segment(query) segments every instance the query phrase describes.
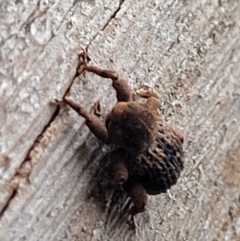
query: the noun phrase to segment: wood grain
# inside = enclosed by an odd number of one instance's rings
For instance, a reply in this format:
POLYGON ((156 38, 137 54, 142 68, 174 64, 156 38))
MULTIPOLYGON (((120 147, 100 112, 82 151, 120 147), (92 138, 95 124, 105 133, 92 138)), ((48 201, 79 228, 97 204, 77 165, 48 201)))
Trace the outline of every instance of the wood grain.
POLYGON ((239 128, 240 110, 240 14, 240 2, 232 0, 212 1, 208 0, 190 1, 158 0, 92 1, 11 1, 3 0, 0 4, 0 138, 0 240, 6 241, 15 240, 157 240, 239 240, 240 234, 239 150, 240 146, 239 128), (70 95, 88 110, 94 102, 100 100, 104 117, 116 101, 115 94, 111 87, 111 81, 101 78, 89 73, 75 77, 79 53, 82 47, 87 47, 92 64, 115 70, 125 78, 134 90, 144 83, 150 84, 161 96, 163 117, 170 123, 174 125, 184 133, 186 138, 185 147, 186 156, 184 173, 178 183, 168 193, 149 197, 148 210, 135 218, 135 231, 127 224, 123 206, 130 204, 124 195, 115 199, 111 192, 106 194, 106 205, 99 202, 96 197, 90 197, 98 180, 96 173, 104 164, 103 157, 110 149, 95 138, 88 130, 81 117, 64 105, 59 108, 51 104, 52 98, 62 99, 70 87, 70 95))

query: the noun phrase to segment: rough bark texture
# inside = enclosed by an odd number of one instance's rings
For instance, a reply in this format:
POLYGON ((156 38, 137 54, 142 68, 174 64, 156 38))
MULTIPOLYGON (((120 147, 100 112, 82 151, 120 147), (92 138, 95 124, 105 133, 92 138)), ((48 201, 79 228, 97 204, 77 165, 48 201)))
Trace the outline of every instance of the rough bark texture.
POLYGON ((114 1, 110 0, 20 1, 1 0, 0 5, 0 151, 0 241, 20 240, 55 240, 197 240, 201 241, 240 240, 240 129, 239 125, 240 113, 240 0, 200 0, 196 1, 154 0, 136 0, 114 1), (102 79, 88 73, 75 79, 78 55, 82 47, 87 47, 92 63, 102 67, 116 70, 127 79, 132 88, 137 88, 141 84, 147 82, 161 95, 164 119, 181 129, 186 138, 185 147, 186 155, 184 172, 181 179, 168 193, 149 197, 148 211, 135 217, 135 231, 131 230, 124 217, 121 204, 129 200, 118 198, 115 204, 110 205, 111 193, 106 197, 110 200, 104 208, 94 197, 89 198, 101 158, 109 149, 90 134, 81 117, 64 106, 60 109, 50 104, 53 97, 62 98, 72 84, 70 94, 80 103, 88 109, 98 99, 101 103, 105 115, 116 100, 110 81, 102 79))

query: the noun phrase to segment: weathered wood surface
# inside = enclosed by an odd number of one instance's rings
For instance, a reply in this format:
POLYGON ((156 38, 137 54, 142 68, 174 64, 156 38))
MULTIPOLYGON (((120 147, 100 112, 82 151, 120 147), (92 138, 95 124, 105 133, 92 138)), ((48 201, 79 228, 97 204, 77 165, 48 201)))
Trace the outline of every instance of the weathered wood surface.
POLYGON ((239 0, 159 1, 160 0, 124 1, 46 1, 16 1, 2 0, 0 4, 0 124, 0 215, 0 240, 160 240, 240 240, 240 139, 239 135, 240 103, 240 4, 239 0), (70 94, 88 109, 94 101, 100 100, 105 115, 115 101, 115 96, 110 85, 110 81, 101 79, 89 73, 74 79, 77 65, 78 53, 82 47, 88 47, 88 51, 93 63, 102 67, 116 70, 127 79, 130 85, 134 88, 145 82, 150 83, 161 96, 163 111, 166 120, 179 128, 185 135, 186 164, 182 178, 168 193, 149 198, 148 211, 135 217, 136 232, 131 231, 126 223, 119 221, 118 210, 112 211, 113 217, 102 211, 99 203, 88 197, 95 171, 99 168, 99 159, 108 150, 87 130, 83 120, 73 111, 63 106, 58 112, 57 107, 50 104, 53 97, 62 98, 74 80, 70 94))

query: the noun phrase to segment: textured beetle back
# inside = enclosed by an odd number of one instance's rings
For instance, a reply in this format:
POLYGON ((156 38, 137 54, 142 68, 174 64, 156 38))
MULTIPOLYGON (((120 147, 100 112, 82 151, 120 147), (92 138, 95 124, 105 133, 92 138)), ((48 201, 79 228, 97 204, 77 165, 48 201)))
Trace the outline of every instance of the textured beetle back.
POLYGON ((180 132, 176 131, 169 124, 162 122, 158 122, 158 130, 157 137, 153 144, 145 151, 132 160, 130 167, 131 179, 140 183, 144 186, 148 194, 152 194, 153 195, 165 192, 173 185, 176 183, 184 167, 183 141, 183 137, 180 132))

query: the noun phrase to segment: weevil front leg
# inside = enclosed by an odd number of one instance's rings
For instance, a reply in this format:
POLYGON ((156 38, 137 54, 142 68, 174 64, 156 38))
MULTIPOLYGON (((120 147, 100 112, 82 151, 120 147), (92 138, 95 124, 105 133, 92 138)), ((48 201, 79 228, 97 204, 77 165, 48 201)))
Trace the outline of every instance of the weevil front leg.
POLYGON ((118 101, 126 102, 130 101, 132 96, 132 92, 130 87, 126 81, 126 80, 120 77, 116 72, 109 70, 102 69, 98 67, 90 65, 86 65, 84 68, 86 71, 94 73, 101 77, 106 78, 110 78, 112 81, 112 85, 116 92, 117 97, 118 101))
POLYGON ((102 141, 107 144, 109 144, 109 142, 108 133, 105 125, 101 119, 95 114, 97 113, 92 113, 87 111, 75 101, 71 98, 69 97, 65 97, 64 100, 68 105, 72 108, 81 116, 86 119, 86 124, 90 130, 96 137, 102 141))
POLYGON ((86 50, 82 49, 82 51, 79 56, 81 59, 81 61, 79 67, 78 73, 80 73, 85 70, 86 71, 91 72, 103 78, 108 78, 112 80, 112 85, 116 92, 117 97, 118 101, 128 102, 129 101, 132 99, 132 92, 130 87, 126 81, 126 80, 122 78, 114 71, 102 69, 96 66, 90 65, 87 64, 88 60, 90 60, 87 55, 86 50))

